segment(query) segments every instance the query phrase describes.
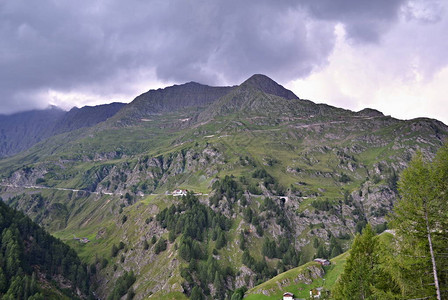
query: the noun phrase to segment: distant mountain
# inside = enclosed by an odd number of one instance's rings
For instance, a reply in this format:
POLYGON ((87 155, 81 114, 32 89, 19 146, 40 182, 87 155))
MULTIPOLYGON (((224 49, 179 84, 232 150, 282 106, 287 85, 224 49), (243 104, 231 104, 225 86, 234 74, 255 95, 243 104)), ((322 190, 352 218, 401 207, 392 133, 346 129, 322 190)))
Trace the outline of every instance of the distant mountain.
POLYGON ((0 158, 10 156, 16 154, 29 148, 41 141, 54 135, 75 130, 85 127, 90 127, 106 120, 116 114, 125 104, 123 103, 113 103, 97 106, 87 106, 80 108, 74 108, 67 112, 55 107, 43 110, 35 110, 17 113, 10 115, 0 115, 0 158))
POLYGON ((54 133, 57 134, 67 132, 78 129, 86 127, 90 127, 104 121, 113 116, 121 109, 127 104, 123 103, 118 103, 114 103, 95 106, 87 106, 80 108, 74 107, 61 118, 56 124, 54 128, 54 133))
POLYGON ((137 97, 117 114, 113 119, 121 123, 132 124, 139 121, 142 118, 157 114, 175 112, 180 110, 198 107, 204 107, 230 92, 234 88, 230 87, 213 87, 192 82, 180 85, 176 85, 162 89, 151 90, 137 97))
POLYGON ((280 85, 265 75, 255 74, 238 86, 228 87, 213 87, 193 82, 169 87, 163 89, 151 90, 137 97, 112 118, 111 122, 129 126, 141 123, 142 119, 151 119, 152 116, 170 113, 185 112, 189 116, 190 125, 197 121, 203 121, 221 115, 229 114, 233 112, 246 113, 250 111, 255 114, 275 113, 286 110, 290 114, 296 114, 298 108, 302 114, 308 114, 319 113, 325 105, 317 105, 309 101, 301 100, 291 91, 280 85))
POLYGON ((23 112, 10 115, 0 115, 0 157, 10 156, 27 149, 44 139, 52 135, 54 128, 57 123, 67 112, 53 106, 52 108, 44 110, 36 110, 23 112))

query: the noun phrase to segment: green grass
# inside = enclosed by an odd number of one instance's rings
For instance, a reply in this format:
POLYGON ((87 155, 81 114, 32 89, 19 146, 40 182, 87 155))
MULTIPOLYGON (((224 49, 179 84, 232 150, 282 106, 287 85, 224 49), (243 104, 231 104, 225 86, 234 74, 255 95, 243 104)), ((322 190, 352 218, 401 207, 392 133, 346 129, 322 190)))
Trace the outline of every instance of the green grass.
POLYGON ((331 259, 332 265, 323 267, 316 263, 310 262, 306 264, 282 273, 268 281, 257 286, 251 289, 246 293, 247 297, 244 299, 251 300, 275 300, 281 299, 284 292, 292 292, 296 298, 309 298, 309 292, 312 288, 323 287, 326 289, 331 290, 337 279, 342 272, 347 258, 349 254, 347 252, 331 259), (310 268, 323 268, 325 274, 321 279, 320 277, 314 278, 310 275, 310 268), (303 276, 309 280, 307 283, 300 281, 295 282, 299 276, 303 276), (269 295, 262 294, 262 291, 267 291, 269 295))
POLYGON ((165 294, 161 293, 158 293, 148 297, 150 299, 170 300, 177 300, 188 299, 188 297, 184 294, 180 292, 170 292, 165 294))

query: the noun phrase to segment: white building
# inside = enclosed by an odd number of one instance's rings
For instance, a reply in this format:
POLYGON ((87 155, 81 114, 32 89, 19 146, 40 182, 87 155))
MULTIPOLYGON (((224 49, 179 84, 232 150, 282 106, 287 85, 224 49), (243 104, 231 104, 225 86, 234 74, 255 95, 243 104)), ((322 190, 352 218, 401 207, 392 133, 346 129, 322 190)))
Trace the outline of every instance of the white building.
POLYGON ((293 299, 294 295, 293 294, 289 292, 285 292, 283 295, 283 300, 294 300, 294 297, 293 299))
POLYGON ((172 194, 175 197, 182 196, 186 196, 187 194, 187 190, 185 190, 177 189, 173 191, 172 194))

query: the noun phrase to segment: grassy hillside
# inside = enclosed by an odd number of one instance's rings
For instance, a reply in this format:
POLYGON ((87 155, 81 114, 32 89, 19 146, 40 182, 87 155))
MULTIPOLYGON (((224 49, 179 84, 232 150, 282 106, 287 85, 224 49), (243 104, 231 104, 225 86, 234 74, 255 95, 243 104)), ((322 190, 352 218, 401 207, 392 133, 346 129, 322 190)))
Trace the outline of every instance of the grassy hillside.
POLYGON ((314 288, 321 287, 327 290, 331 290, 338 277, 342 273, 346 259, 350 252, 346 252, 330 260, 332 265, 328 266, 321 266, 319 263, 311 262, 301 266, 282 273, 268 281, 254 287, 247 292, 245 299, 252 300, 264 299, 268 300, 270 299, 274 300, 281 299, 284 292, 292 292, 296 298, 303 298, 307 299, 309 296, 309 291, 314 288))
MULTIPOLYGON (((330 292, 344 269, 345 263, 350 254, 350 250, 340 255, 331 259, 331 266, 322 266, 315 262, 311 262, 293 269, 287 271, 263 283, 258 285, 247 291, 245 299, 251 300, 276 299, 280 299, 284 292, 292 292, 296 298, 301 298, 308 299, 310 290, 314 288, 321 287, 330 292)), ((385 232, 378 236, 378 242, 386 249, 390 248, 394 243, 394 237, 391 233, 385 232)))

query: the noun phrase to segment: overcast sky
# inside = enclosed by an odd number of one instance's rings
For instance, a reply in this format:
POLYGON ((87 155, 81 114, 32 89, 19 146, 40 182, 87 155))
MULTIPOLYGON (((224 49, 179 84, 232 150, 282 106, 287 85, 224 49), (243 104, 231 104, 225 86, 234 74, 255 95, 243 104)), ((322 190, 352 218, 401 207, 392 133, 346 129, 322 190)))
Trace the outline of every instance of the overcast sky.
POLYGON ((398 118, 407 119, 421 116, 436 118, 448 124, 448 1, 422 0, 416 1, 394 0, 251 0, 243 1, 195 0, 135 0, 121 1, 107 0, 49 1, 1 0, 0 5, 0 113, 8 113, 56 105, 66 109, 115 101, 128 102, 146 90, 192 81, 213 85, 232 85, 239 84, 254 73, 263 73, 295 92, 299 97, 354 110, 371 107, 398 118))

